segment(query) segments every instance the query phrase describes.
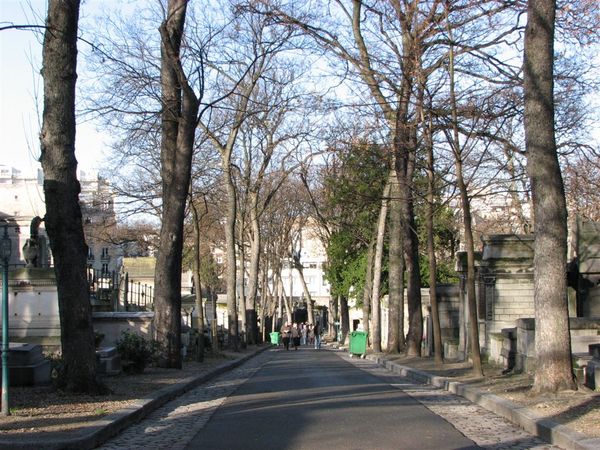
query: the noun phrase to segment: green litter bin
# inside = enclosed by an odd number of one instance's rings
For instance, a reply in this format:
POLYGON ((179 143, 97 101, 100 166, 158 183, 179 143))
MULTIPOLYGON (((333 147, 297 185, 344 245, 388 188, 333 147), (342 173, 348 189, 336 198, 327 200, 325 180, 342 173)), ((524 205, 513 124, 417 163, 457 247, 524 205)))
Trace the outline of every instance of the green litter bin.
POLYGON ((274 345, 279 345, 280 341, 280 333, 278 332, 271 332, 270 335, 271 343, 274 345))
POLYGON ((366 355, 367 341, 368 333, 361 331, 353 331, 350 335, 350 341, 349 350, 350 356, 359 355, 364 359, 366 355))

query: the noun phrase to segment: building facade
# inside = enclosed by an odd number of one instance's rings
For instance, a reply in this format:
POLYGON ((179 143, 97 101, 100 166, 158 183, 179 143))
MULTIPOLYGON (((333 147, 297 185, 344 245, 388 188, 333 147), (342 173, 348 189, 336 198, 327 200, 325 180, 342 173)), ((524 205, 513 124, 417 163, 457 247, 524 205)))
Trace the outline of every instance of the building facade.
MULTIPOLYGON (((11 167, 0 165, 0 220, 5 220, 10 224, 9 235, 13 243, 10 263, 10 267, 24 267, 27 263, 23 248, 33 232, 32 221, 37 217, 43 220, 46 211, 43 187, 43 173, 40 168, 34 173, 25 173, 11 167)), ((114 197, 106 180, 95 173, 90 175, 80 170, 79 177, 81 188, 80 199, 86 242, 89 248, 88 259, 89 268, 99 272, 118 271, 122 263, 122 253, 119 246, 111 244, 111 232, 116 224, 116 216, 114 208, 114 197)), ((52 257, 43 221, 37 227, 39 246, 38 266, 43 267, 52 266, 52 257)))

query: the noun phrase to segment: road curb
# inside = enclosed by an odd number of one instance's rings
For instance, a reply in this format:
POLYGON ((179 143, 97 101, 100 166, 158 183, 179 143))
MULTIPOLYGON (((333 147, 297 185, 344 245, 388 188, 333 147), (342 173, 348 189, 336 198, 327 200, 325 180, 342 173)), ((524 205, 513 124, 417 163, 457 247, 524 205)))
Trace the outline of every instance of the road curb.
POLYGON ((160 407, 190 390, 218 376, 239 366, 250 359, 273 347, 269 345, 265 345, 239 359, 228 361, 200 375, 189 377, 174 385, 163 388, 145 398, 139 400, 130 406, 90 423, 83 431, 54 437, 42 434, 34 439, 4 439, 0 437, 0 449, 25 450, 43 449, 48 450, 69 449, 86 450, 95 448, 108 440, 129 426, 141 420, 160 407))
POLYGON ((421 383, 429 384, 461 396, 482 407, 510 421, 530 433, 539 437, 549 443, 554 444, 568 450, 595 450, 600 449, 600 438, 592 438, 542 416, 529 409, 497 396, 459 382, 395 363, 377 355, 367 355, 366 358, 391 371, 421 383))

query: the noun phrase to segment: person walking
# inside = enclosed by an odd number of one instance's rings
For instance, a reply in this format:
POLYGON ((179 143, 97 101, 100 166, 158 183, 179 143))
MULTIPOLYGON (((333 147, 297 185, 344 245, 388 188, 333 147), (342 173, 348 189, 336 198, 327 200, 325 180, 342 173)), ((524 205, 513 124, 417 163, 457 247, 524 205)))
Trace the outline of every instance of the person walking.
POLYGON ((308 325, 308 345, 314 345, 314 336, 315 338, 314 332, 314 328, 312 324, 312 323, 308 325))
POLYGON ((295 350, 297 350, 299 345, 300 345, 300 331, 297 323, 294 323, 291 329, 291 334, 292 344, 295 350))
POLYGON ((289 347, 291 335, 291 327, 287 323, 282 326, 280 333, 281 331, 282 341, 285 349, 289 351, 289 347))
POLYGON ((303 346, 307 345, 307 333, 308 335, 307 325, 304 321, 301 325, 301 331, 300 329, 301 337, 301 345, 303 346))
POLYGON ((321 328, 319 323, 317 322, 314 327, 314 348, 316 349, 320 349, 321 347, 321 328))

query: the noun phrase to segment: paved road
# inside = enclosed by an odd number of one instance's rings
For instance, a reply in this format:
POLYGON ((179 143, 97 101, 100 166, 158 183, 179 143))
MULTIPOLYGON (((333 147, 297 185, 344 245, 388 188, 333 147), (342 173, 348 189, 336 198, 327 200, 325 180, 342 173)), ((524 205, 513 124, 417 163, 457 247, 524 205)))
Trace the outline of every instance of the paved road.
POLYGON ((418 385, 378 367, 370 361, 351 359, 331 351, 302 348, 297 351, 269 350, 230 372, 166 405, 138 424, 131 427, 101 448, 114 450, 129 449, 295 449, 477 449, 547 449, 554 448, 511 425, 506 421, 459 397, 428 387, 418 385))

